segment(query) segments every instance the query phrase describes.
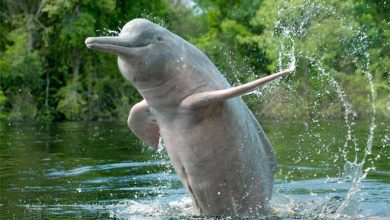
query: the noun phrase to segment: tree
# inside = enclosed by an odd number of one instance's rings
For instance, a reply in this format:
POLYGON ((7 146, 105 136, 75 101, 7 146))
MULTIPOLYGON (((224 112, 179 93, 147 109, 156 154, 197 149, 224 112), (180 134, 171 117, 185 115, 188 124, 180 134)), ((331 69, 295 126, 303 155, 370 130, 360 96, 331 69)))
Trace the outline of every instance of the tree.
MULTIPOLYGON (((372 114, 371 109, 365 106, 370 106, 371 101, 365 94, 370 93, 367 78, 372 70, 386 55, 380 58, 374 55, 381 49, 372 47, 376 37, 381 36, 380 31, 371 36, 367 28, 361 25, 361 18, 356 17, 356 9, 362 10, 360 4, 353 1, 339 1, 329 0, 325 1, 307 0, 295 0, 290 2, 280 1, 264 1, 250 23, 266 30, 263 34, 248 38, 247 40, 256 42, 260 45, 264 45, 267 56, 273 61, 269 68, 273 69, 280 68, 280 61, 286 59, 294 48, 298 61, 298 68, 295 85, 296 90, 305 97, 308 114, 319 112, 324 117, 342 117, 346 107, 342 102, 346 102, 355 107, 349 113, 353 116, 365 117, 372 114), (338 103, 331 101, 343 97, 347 97, 338 103), (341 85, 335 85, 338 81, 341 85), (273 18, 277 18, 275 23, 273 18)), ((376 100, 385 100, 381 96, 376 100)), ((387 71, 383 69, 379 71, 383 73, 387 71)), ((384 46, 383 42, 378 45, 384 46)), ((376 82, 378 86, 378 77, 376 82)))
POLYGON ((139 17, 147 18, 169 29, 188 40, 206 53, 233 85, 246 82, 286 67, 295 53, 298 65, 297 74, 291 78, 283 79, 276 89, 272 85, 259 96, 245 96, 244 98, 257 112, 265 117, 289 116, 306 117, 316 115, 318 111, 322 117, 341 117, 345 107, 339 102, 332 102, 340 97, 331 81, 337 82, 346 95, 346 100, 353 105, 358 116, 364 117, 373 113, 366 107, 370 101, 365 94, 371 89, 367 86, 367 72, 373 75, 376 97, 377 113, 390 118, 388 94, 390 90, 389 81, 390 57, 389 38, 389 6, 383 0, 369 1, 304 0, 278 1, 263 0, 259 1, 241 0, 237 1, 205 0, 195 0, 192 9, 183 1, 155 0, 151 1, 139 0, 0 0, 0 111, 13 119, 60 120, 111 120, 119 118, 125 120, 131 104, 141 99, 136 90, 120 76, 116 63, 116 56, 87 50, 83 42, 87 36, 116 35, 127 21, 139 17))

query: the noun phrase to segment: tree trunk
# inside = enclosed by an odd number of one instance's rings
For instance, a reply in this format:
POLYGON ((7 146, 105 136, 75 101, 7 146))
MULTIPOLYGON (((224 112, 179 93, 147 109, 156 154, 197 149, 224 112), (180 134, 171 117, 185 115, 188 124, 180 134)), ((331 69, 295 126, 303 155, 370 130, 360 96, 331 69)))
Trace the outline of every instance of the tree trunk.
POLYGON ((73 48, 73 71, 72 84, 76 87, 78 82, 80 67, 81 62, 80 59, 80 54, 79 50, 75 48, 74 50, 73 48))
POLYGON ((45 98, 45 108, 48 109, 49 107, 49 96, 50 80, 50 76, 49 71, 46 71, 46 89, 45 93, 46 91, 45 98))

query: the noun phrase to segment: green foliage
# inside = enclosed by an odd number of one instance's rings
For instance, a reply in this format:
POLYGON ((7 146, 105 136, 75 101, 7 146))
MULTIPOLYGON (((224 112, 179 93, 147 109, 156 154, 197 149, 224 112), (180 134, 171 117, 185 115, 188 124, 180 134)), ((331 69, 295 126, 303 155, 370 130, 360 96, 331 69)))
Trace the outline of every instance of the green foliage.
POLYGON ((10 100, 12 100, 11 105, 12 103, 12 108, 9 114, 9 118, 10 120, 19 121, 32 121, 35 119, 38 112, 37 104, 35 99, 29 89, 19 89, 19 90, 15 92, 10 95, 10 100))
POLYGON ((71 120, 78 120, 83 119, 85 113, 87 109, 86 106, 87 103, 84 98, 71 83, 70 85, 63 87, 59 90, 57 94, 59 98, 58 107, 57 105, 57 110, 65 115, 66 119, 71 120))
POLYGON ((43 73, 43 67, 38 52, 26 47, 28 39, 27 34, 24 30, 18 29, 8 34, 8 38, 12 39, 13 43, 12 45, 7 45, 4 52, 1 53, 0 67, 1 71, 0 81, 5 93, 1 92, 2 97, 0 103, 1 109, 0 118, 4 118, 6 116, 13 120, 34 120, 38 110, 37 105, 36 98, 39 94, 39 89, 43 83, 41 77, 43 73), (9 112, 9 116, 6 112, 9 112), (8 99, 5 98, 7 95, 8 99))
POLYGON ((141 99, 136 90, 120 76, 116 63, 116 56, 87 50, 83 42, 87 36, 114 35, 128 21, 137 17, 147 18, 169 29, 188 40, 204 51, 233 85, 244 83, 286 67, 292 53, 296 55, 298 68, 295 76, 283 80, 270 87, 259 96, 244 96, 245 101, 262 117, 313 117, 317 115, 328 118, 342 117, 344 109, 332 80, 336 81, 345 93, 346 101, 350 103, 359 117, 365 117, 374 113, 366 107, 371 104, 367 72, 372 74, 376 98, 375 102, 377 114, 390 118, 390 84, 389 80, 390 64, 390 36, 389 5, 383 1, 355 0, 293 0, 289 1, 253 0, 195 0, 195 8, 187 8, 181 1, 159 0, 148 1, 142 0, 34 0, 26 4, 21 0, 0 1, 0 119, 25 120, 126 120, 130 106, 141 99))
POLYGON ((129 113, 131 107, 129 103, 129 97, 125 96, 123 96, 122 98, 115 103, 117 114, 118 119, 123 122, 126 122, 128 117, 129 113))
MULTIPOLYGON (((389 56, 382 52, 388 46, 376 38, 385 37, 386 33, 382 31, 380 26, 373 25, 374 19, 369 13, 374 13, 370 7, 362 8, 362 2, 325 0, 294 0, 289 2, 283 1, 264 1, 251 21, 251 24, 265 30, 261 35, 246 37, 246 41, 251 41, 264 46, 266 55, 273 61, 268 67, 273 71, 286 67, 280 64, 280 54, 283 60, 288 59, 289 51, 295 49, 298 62, 297 74, 293 83, 297 85, 296 90, 305 96, 306 102, 302 102, 302 106, 307 105, 306 110, 316 106, 312 110, 325 117, 343 117, 344 108, 341 103, 331 102, 340 98, 341 94, 327 91, 336 91, 338 86, 345 89, 346 99, 354 108, 354 112, 359 117, 366 117, 373 113, 369 110, 371 101, 367 94, 371 93, 368 81, 368 74, 371 73, 374 77, 375 89, 380 85, 387 89, 389 84, 387 73, 389 72, 385 63, 389 56), (357 17, 356 10, 365 15, 357 17), (368 30, 368 22, 373 30, 368 30), (331 88, 326 88, 325 85, 331 85, 331 88), (379 64, 380 68, 376 69, 379 64)), ((376 91, 378 113, 383 116, 387 116, 388 109, 382 107, 386 105, 381 101, 390 104, 387 98, 389 90, 380 95, 376 91)), ((371 3, 364 2, 365 7, 371 3)), ((384 23, 384 19, 378 23, 384 23)))
POLYGON ((69 47, 79 47, 82 45, 79 43, 84 41, 87 35, 88 36, 95 34, 94 28, 93 24, 96 22, 93 16, 89 14, 85 13, 83 13, 70 20, 65 20, 62 29, 61 27, 60 37, 58 40, 67 44, 63 44, 64 46, 69 47))
POLYGON ((259 2, 248 1, 197 1, 208 13, 201 15, 207 19, 208 29, 206 33, 199 37, 193 38, 189 40, 209 56, 209 57, 226 77, 231 84, 235 85, 243 83, 254 79, 261 73, 265 71, 266 64, 269 60, 265 57, 261 48, 245 39, 253 36, 251 27, 247 25, 250 21, 251 16, 254 15, 259 2))
POLYGON ((5 103, 7 99, 3 92, 3 91, 0 90, 0 106, 1 106, 5 103))
POLYGON ((7 98, 2 90, 0 90, 0 120, 3 120, 7 118, 8 114, 5 110, 4 112, 4 104, 6 103, 7 99, 7 98))
POLYGON ((18 88, 23 87, 28 87, 32 90, 38 89, 42 84, 41 76, 43 73, 43 69, 38 52, 36 51, 32 51, 30 48, 26 47, 27 41, 27 33, 20 29, 13 32, 9 33, 8 37, 13 40, 13 45, 8 45, 3 53, 1 53, 0 67, 2 72, 1 77, 3 86, 9 87, 12 91, 11 84, 18 88))

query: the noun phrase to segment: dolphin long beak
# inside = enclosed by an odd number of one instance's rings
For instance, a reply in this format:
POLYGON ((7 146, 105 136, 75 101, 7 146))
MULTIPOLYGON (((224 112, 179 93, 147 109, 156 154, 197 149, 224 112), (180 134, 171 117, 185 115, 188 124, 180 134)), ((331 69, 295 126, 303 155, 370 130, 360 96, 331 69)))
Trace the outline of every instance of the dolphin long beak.
POLYGON ((132 43, 132 39, 128 37, 88 37, 85 41, 86 46, 90 49, 93 49, 111 53, 117 55, 129 55, 129 48, 140 47, 145 46, 147 45, 139 45, 132 43))

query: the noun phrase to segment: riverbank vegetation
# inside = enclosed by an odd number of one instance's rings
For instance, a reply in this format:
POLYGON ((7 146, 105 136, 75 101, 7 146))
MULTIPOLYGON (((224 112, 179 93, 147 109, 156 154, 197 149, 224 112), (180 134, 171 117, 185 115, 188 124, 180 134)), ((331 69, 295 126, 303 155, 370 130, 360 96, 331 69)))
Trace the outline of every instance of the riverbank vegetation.
POLYGON ((116 35, 121 27, 131 19, 141 17, 154 21, 191 42, 208 55, 233 85, 247 82, 287 67, 294 54, 297 66, 295 75, 287 77, 255 94, 244 96, 245 100, 259 117, 270 118, 340 118, 344 117, 365 118, 375 114, 381 117, 390 118, 390 16, 389 4, 384 0, 337 1, 333 0, 293 0, 289 1, 253 0, 156 0, 150 1, 138 0, 0 0, 0 120, 39 121, 66 120, 125 120, 132 105, 141 99, 140 95, 120 74, 114 56, 89 50, 84 45, 85 38, 91 36, 116 35), (371 106, 373 102, 376 107, 374 111, 371 106))

